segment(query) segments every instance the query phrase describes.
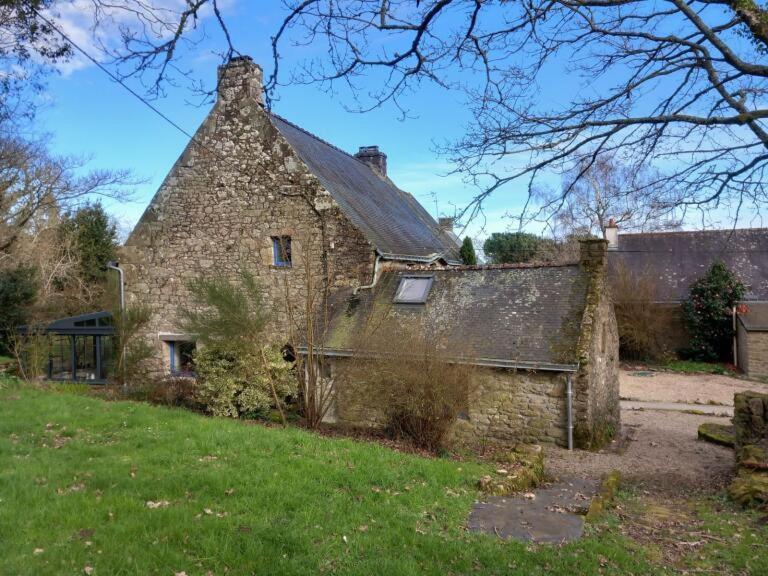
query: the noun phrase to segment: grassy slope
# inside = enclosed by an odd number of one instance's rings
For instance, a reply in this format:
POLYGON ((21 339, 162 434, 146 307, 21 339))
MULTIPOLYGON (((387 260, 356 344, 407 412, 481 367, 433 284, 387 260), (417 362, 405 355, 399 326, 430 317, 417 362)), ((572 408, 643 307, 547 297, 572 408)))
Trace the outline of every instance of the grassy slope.
POLYGON ((0 574, 82 574, 85 566, 93 566, 93 574, 207 574, 310 574, 518 573, 533 574, 660 573, 645 561, 646 554, 620 535, 611 522, 578 543, 561 547, 535 547, 466 532, 462 529, 476 493, 472 485, 483 472, 481 465, 405 455, 376 445, 321 437, 296 429, 280 430, 127 402, 109 403, 78 395, 45 392, 6 385, 0 398, 0 574), (170 501, 167 507, 149 510, 146 501, 170 501))

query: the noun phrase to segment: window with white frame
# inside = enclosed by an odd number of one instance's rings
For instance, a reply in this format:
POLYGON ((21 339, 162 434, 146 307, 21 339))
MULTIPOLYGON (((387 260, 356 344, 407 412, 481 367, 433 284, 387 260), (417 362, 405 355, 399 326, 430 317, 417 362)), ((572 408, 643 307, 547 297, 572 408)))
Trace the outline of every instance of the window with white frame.
POLYGON ((394 303, 422 304, 426 302, 427 298, 434 279, 432 276, 404 276, 401 279, 394 297, 394 303))

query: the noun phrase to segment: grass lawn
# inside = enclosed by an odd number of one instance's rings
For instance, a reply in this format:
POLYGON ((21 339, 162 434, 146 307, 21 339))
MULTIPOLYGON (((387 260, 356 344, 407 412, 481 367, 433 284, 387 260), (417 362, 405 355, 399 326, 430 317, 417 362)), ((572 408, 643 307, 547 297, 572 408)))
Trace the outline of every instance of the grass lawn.
MULTIPOLYGON (((0 381, 0 574, 60 575, 229 574, 568 574, 659 574, 667 570, 654 548, 623 535, 616 514, 589 528, 587 538, 566 546, 534 546, 466 532, 463 525, 477 495, 474 485, 489 465, 406 455, 375 444, 318 436, 299 429, 275 429, 130 402, 108 402, 78 394, 46 391, 0 381)), ((743 548, 768 539, 768 530, 756 526, 753 515, 730 513, 726 522, 708 503, 712 530, 740 530, 743 548)), ((707 549, 697 548, 692 563, 709 559, 718 572, 743 569, 745 561, 720 544, 728 533, 707 549)), ((761 568, 768 574, 768 555, 764 553, 761 568)), ((756 561, 747 560, 747 569, 752 570, 756 561)))
POLYGON ((15 359, 11 357, 0 354, 0 365, 15 362, 15 359))
POLYGON ((677 372, 686 373, 703 373, 712 374, 733 375, 734 373, 723 364, 688 360, 673 360, 664 365, 665 369, 677 372))

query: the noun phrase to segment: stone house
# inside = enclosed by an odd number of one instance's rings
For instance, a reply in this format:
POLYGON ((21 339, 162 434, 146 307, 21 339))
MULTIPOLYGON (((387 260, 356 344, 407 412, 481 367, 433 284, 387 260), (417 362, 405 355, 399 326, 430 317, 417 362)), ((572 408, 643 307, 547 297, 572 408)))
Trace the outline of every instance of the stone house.
MULTIPOLYGON (((746 287, 745 304, 768 301, 768 228, 752 229, 656 232, 642 233, 623 233, 615 225, 607 227, 606 236, 608 242, 610 274, 626 273, 637 282, 645 281, 653 283, 654 305, 665 320, 664 341, 660 344, 670 352, 675 352, 688 346, 689 337, 683 321, 681 304, 688 297, 691 284, 706 273, 716 261, 722 261, 739 279, 746 287)), ((616 294, 615 298, 618 302, 627 295, 616 294)))
MULTIPOLYGON (((234 279, 244 267, 260 282, 271 317, 268 335, 282 343, 302 329, 295 320, 302 312, 309 291, 327 285, 335 313, 348 313, 349 296, 379 299, 385 286, 409 273, 431 280, 423 311, 437 310, 437 298, 444 299, 436 320, 460 330, 472 327, 483 352, 481 394, 455 432, 469 439, 489 434, 498 439, 568 442, 567 406, 571 405, 577 445, 595 445, 619 424, 616 323, 605 294, 605 242, 585 243, 581 265, 557 267, 459 268, 459 242, 447 221, 436 222, 411 195, 399 189, 387 176, 386 155, 373 146, 364 146, 354 155, 348 154, 266 109, 262 97, 262 71, 250 58, 240 57, 220 68, 216 103, 156 193, 125 244, 121 260, 128 303, 145 303, 153 313, 145 335, 155 351, 155 364, 158 372, 187 372, 196 336, 182 332, 178 314, 189 295, 187 285, 194 278, 216 275, 234 279), (568 382, 573 389, 573 402, 567 402, 568 382)), ((353 420, 350 405, 340 396, 336 411, 340 420, 353 420)), ((343 375, 343 350, 338 349, 330 368, 343 375)), ((332 339, 339 322, 331 321, 327 336, 332 339)), ((404 305, 411 313, 419 308, 404 305)))
POLYGON ((352 156, 265 109, 262 100, 262 69, 244 56, 220 68, 217 101, 160 187, 126 242, 122 256, 128 302, 144 302, 152 307, 152 321, 146 336, 155 349, 158 370, 177 371, 186 364, 195 339, 179 329, 178 312, 187 297, 187 283, 196 276, 216 274, 234 278, 242 266, 248 269, 262 285, 272 319, 269 330, 273 337, 285 339, 294 326, 289 325, 289 304, 301 311, 310 277, 316 286, 327 282, 332 289, 369 285, 376 270, 412 264, 443 265, 459 263, 457 238, 447 228, 441 227, 411 195, 397 188, 387 176, 386 155, 373 146, 365 146, 352 156))
POLYGON ((567 447, 571 435, 575 447, 599 447, 617 431, 620 416, 618 374, 618 335, 614 313, 605 287, 606 243, 602 240, 582 242, 580 263, 568 265, 511 265, 398 270, 383 271, 374 287, 339 296, 333 308, 323 355, 325 377, 334 381, 338 393, 329 419, 353 427, 384 427, 384 407, 372 405, 366 392, 365 370, 359 371, 360 359, 377 352, 363 344, 371 330, 388 338, 406 337, 414 326, 428 339, 439 340, 440 358, 474 367, 466 411, 453 427, 454 440, 471 443, 490 441, 553 442, 567 447))

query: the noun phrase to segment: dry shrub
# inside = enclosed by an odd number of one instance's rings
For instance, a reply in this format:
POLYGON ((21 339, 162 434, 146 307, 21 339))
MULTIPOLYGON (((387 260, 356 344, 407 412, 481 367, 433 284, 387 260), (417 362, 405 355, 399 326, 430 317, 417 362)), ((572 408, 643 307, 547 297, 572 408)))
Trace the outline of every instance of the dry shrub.
POLYGON ((408 437, 419 447, 432 451, 438 451, 445 448, 450 431, 458 416, 467 410, 473 387, 473 366, 467 361, 456 363, 446 350, 457 349, 447 344, 445 339, 431 335, 419 327, 408 332, 383 330, 368 335, 361 343, 354 363, 353 384, 360 387, 360 394, 364 403, 381 412, 390 433, 396 437, 408 437))
POLYGON ((202 406, 197 398, 198 390, 197 382, 193 378, 179 377, 163 377, 147 383, 143 389, 144 400, 153 404, 168 406, 182 407, 197 410, 202 410, 202 406))
POLYGON ((633 274, 626 266, 620 265, 615 269, 611 279, 615 312, 619 332, 621 356, 625 359, 642 360, 650 359, 659 360, 670 354, 664 344, 665 334, 669 327, 669 319, 666 312, 657 305, 657 290, 654 281, 646 274, 633 274))

